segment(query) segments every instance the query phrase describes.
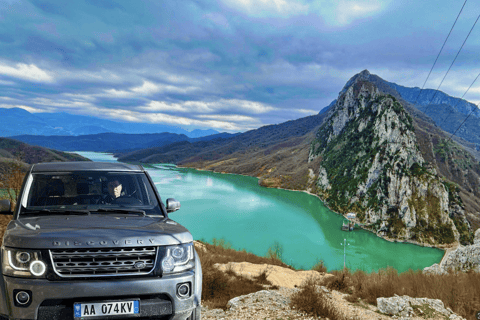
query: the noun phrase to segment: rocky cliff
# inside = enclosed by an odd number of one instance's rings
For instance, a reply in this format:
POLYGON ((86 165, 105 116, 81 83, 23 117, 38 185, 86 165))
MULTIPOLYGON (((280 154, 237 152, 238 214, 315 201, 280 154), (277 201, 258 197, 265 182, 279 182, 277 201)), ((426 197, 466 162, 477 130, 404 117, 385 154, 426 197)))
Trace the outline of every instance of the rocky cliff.
POLYGON ((432 244, 447 243, 457 240, 465 244, 473 242, 472 231, 480 227, 480 165, 474 157, 474 145, 459 138, 450 141, 450 136, 437 126, 433 120, 403 98, 389 83, 365 70, 351 78, 340 93, 338 98, 316 115, 286 122, 281 124, 266 126, 227 138, 193 143, 186 142, 137 151, 120 157, 119 161, 161 162, 214 171, 248 175, 260 178, 258 183, 264 186, 306 191, 317 194, 334 210, 341 213, 356 212, 366 226, 379 234, 396 239, 411 240, 432 244))
POLYGON ((458 195, 449 183, 439 177, 434 166, 426 162, 419 147, 412 117, 395 97, 383 93, 371 82, 365 80, 369 75, 367 70, 351 79, 340 93, 336 103, 327 114, 326 120, 318 131, 310 149, 309 162, 319 159, 317 193, 334 210, 342 213, 355 212, 361 223, 381 235, 400 240, 410 240, 431 244, 448 244, 460 239, 459 229, 469 232, 469 224, 465 217, 461 201, 457 201, 458 195))

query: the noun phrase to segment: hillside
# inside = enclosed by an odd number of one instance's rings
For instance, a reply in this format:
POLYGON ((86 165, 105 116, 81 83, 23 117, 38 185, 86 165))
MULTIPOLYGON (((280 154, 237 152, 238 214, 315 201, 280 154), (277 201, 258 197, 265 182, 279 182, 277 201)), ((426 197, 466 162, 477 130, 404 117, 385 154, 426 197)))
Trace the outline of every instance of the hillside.
POLYGON ((304 189, 307 181, 309 169, 313 169, 315 165, 307 162, 310 143, 314 137, 315 129, 319 127, 325 117, 325 114, 319 114, 275 125, 266 126, 237 135, 233 137, 193 143, 183 142, 159 148, 146 149, 120 155, 119 160, 150 163, 174 163, 184 166, 189 166, 223 172, 243 174, 265 178, 264 183, 270 186, 280 186, 282 180, 286 184, 281 186, 293 189, 304 189))
POLYGON ((460 127, 456 134, 460 139, 455 140, 463 146, 480 161, 480 121, 480 109, 472 103, 462 99, 452 97, 438 90, 426 89, 420 92, 420 88, 410 88, 386 81, 379 77, 368 73, 363 72, 351 78, 351 80, 361 75, 362 78, 375 84, 382 92, 393 95, 397 99, 398 99, 407 110, 414 117, 436 125, 446 132, 450 133, 449 137, 460 127), (463 123, 469 113, 468 119, 463 123))
POLYGON ((472 231, 480 227, 480 169, 478 161, 471 155, 472 144, 460 139, 449 140, 449 135, 438 127, 433 120, 404 100, 387 82, 365 70, 351 78, 334 102, 324 111, 317 115, 257 129, 230 138, 201 143, 190 143, 184 142, 163 147, 142 150, 121 156, 118 160, 129 161, 175 163, 179 165, 216 171, 243 174, 259 177, 259 183, 265 186, 309 191, 318 195, 333 209, 342 213, 350 211, 357 212, 363 223, 379 234, 392 238, 436 244, 453 242, 457 239, 465 243, 472 241, 472 231), (456 141, 469 146, 469 150, 460 145, 456 141))
POLYGON ((168 132, 147 134, 126 134, 109 132, 111 133, 103 133, 74 136, 55 136, 33 135, 27 135, 13 136, 12 139, 18 140, 30 144, 54 149, 64 151, 84 151, 107 152, 123 152, 162 146, 183 141, 195 142, 200 141, 205 141, 233 136, 233 134, 223 133, 216 134, 203 137, 191 138, 183 134, 169 133, 168 132))
MULTIPOLYGON (((346 86, 342 91, 334 108, 329 111, 328 120, 320 129, 312 145, 309 159, 321 158, 317 192, 333 210, 343 213, 355 212, 362 223, 376 233, 390 238, 434 244, 445 244, 452 243, 461 236, 462 241, 470 241, 469 227, 456 188, 449 183, 440 179, 434 166, 425 160, 420 148, 412 118, 393 96, 382 94, 373 83, 366 81, 360 76, 346 86)), ((476 170, 480 173, 477 163, 476 170)))
POLYGON ((71 153, 67 153, 42 147, 34 146, 15 140, 7 138, 0 138, 0 161, 4 162, 10 159, 19 159, 27 164, 31 164, 41 162, 70 161, 89 161, 89 160, 77 154, 71 153))
POLYGON ((25 169, 29 163, 30 164, 41 162, 68 161, 91 161, 75 153, 67 153, 59 151, 36 146, 32 146, 28 144, 16 140, 5 138, 0 138, 0 168, 4 167, 13 160, 21 160, 25 169))

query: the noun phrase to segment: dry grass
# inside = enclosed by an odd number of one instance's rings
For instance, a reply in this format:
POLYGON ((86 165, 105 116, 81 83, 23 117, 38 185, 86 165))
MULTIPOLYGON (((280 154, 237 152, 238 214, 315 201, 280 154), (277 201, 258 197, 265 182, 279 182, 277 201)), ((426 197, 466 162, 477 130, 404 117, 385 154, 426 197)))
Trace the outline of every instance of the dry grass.
POLYGON ((449 307, 456 313, 468 319, 474 319, 475 312, 480 311, 480 274, 475 272, 459 273, 451 273, 443 275, 437 275, 425 274, 420 271, 410 271, 400 274, 394 269, 389 268, 368 274, 362 271, 357 271, 352 274, 349 270, 337 271, 331 272, 334 276, 326 279, 324 283, 328 288, 351 294, 348 300, 355 303, 359 299, 368 303, 375 305, 377 297, 391 297, 395 294, 402 296, 405 295, 412 297, 439 299, 445 304, 445 307, 449 307))
POLYGON ((312 267, 312 270, 322 273, 326 273, 327 271, 327 269, 325 265, 324 264, 323 260, 320 260, 319 262, 312 267))
POLYGON ((267 279, 267 270, 265 270, 259 275, 251 279, 240 276, 231 270, 227 270, 225 273, 217 269, 214 264, 218 263, 223 264, 230 262, 242 262, 244 261, 259 264, 271 264, 291 268, 285 264, 272 253, 275 249, 269 250, 269 257, 260 257, 245 251, 237 251, 231 248, 229 244, 222 240, 217 240, 213 239, 213 244, 203 243, 207 251, 197 250, 200 257, 203 272, 202 295, 202 303, 211 308, 219 308, 226 309, 226 305, 229 300, 235 297, 259 291, 267 288, 274 289, 279 287, 273 286, 267 279))
POLYGON ((291 296, 291 307, 293 307, 300 311, 305 312, 316 317, 328 318, 332 320, 343 320, 347 318, 340 312, 326 295, 326 294, 320 287, 321 284, 318 279, 310 278, 301 285, 300 290, 291 296))

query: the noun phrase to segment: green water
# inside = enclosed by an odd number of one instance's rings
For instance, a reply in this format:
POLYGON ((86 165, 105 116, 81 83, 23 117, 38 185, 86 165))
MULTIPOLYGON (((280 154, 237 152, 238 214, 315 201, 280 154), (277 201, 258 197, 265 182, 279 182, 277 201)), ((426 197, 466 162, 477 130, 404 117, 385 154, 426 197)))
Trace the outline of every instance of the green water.
MULTIPOLYGON (((309 269, 321 259, 329 271, 342 269, 344 264, 344 238, 349 245, 345 246, 346 258, 346 266, 351 269, 360 269, 368 272, 390 266, 401 272, 411 269, 416 270, 439 262, 444 254, 442 250, 386 241, 369 232, 359 229, 352 232, 341 231, 343 217, 331 211, 316 197, 300 192, 265 188, 258 185, 256 178, 227 174, 221 174, 177 167, 170 165, 155 164, 146 166, 159 191, 163 201, 171 197, 181 201, 181 209, 169 216, 188 228, 195 239, 200 239, 211 242, 213 238, 222 239, 228 242, 236 249, 244 249, 259 255, 265 255, 270 247, 280 243, 283 261, 297 268, 309 269)), ((84 156, 96 161, 115 161, 112 155, 86 152, 78 152, 84 156)))

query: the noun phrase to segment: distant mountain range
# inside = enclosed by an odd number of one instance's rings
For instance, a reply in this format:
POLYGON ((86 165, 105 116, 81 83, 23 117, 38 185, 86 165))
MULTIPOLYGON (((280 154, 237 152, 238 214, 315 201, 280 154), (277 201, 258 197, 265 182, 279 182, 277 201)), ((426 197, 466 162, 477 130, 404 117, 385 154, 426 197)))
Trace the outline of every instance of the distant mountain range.
POLYGON ((356 212, 360 220, 373 231, 390 238, 436 244, 458 241, 466 244, 472 240, 472 231, 480 227, 480 165, 473 155, 478 154, 470 142, 460 139, 449 141, 450 135, 438 127, 434 121, 401 96, 392 84, 365 70, 351 78, 340 93, 338 98, 319 114, 275 125, 266 126, 230 137, 198 142, 183 141, 164 146, 124 153, 119 157, 120 161, 136 161, 150 163, 173 163, 188 167, 254 176, 259 178, 259 183, 264 186, 308 191, 318 195, 336 212, 356 212))
POLYGON ((179 134, 183 134, 190 138, 196 138, 219 133, 213 129, 203 130, 194 130, 190 132, 174 126, 144 123, 136 123, 118 122, 94 117, 77 115, 65 113, 32 113, 20 108, 14 108, 8 109, 0 108, 0 136, 7 137, 22 135, 44 135, 48 136, 57 135, 67 136, 74 135, 85 135, 103 133, 109 132, 138 134, 145 133, 161 133, 166 132, 179 134))
MULTIPOLYGON (((418 87, 414 88, 405 87, 397 84, 381 80, 386 85, 390 86, 394 91, 394 95, 413 105, 419 110, 431 118, 436 124, 444 130, 474 144, 476 149, 480 151, 480 109, 474 104, 462 99, 452 97, 440 91, 429 89, 420 90, 418 87)), ((370 75, 368 81, 379 82, 376 75, 370 75)))
POLYGON ((13 139, 30 144, 63 151, 85 151, 108 152, 123 152, 156 147, 160 147, 171 144, 185 141, 190 142, 198 142, 231 137, 235 134, 223 133, 219 133, 203 137, 195 138, 190 138, 184 134, 180 134, 164 132, 165 133, 137 134, 103 133, 86 135, 72 136, 55 136, 33 135, 23 135, 10 137, 13 139))

